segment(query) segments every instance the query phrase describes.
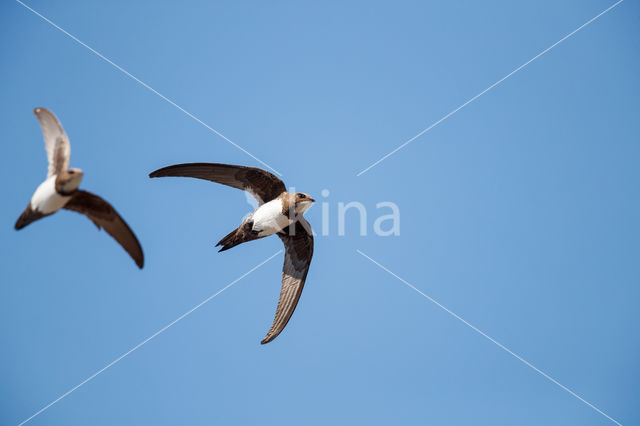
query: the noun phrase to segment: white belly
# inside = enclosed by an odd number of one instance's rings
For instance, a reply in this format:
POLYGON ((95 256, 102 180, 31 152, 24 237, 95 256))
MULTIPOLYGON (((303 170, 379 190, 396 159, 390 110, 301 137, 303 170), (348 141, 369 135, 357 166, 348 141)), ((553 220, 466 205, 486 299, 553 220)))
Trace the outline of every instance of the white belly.
POLYGON ((251 219, 253 220, 253 230, 259 231, 259 235, 262 236, 270 235, 275 233, 290 225, 293 221, 284 215, 282 213, 282 200, 276 199, 262 205, 254 212, 251 219))
POLYGON ((50 177, 38 186, 30 201, 31 207, 39 212, 46 214, 52 213, 60 209, 70 200, 71 196, 62 196, 55 191, 55 183, 56 175, 50 177))

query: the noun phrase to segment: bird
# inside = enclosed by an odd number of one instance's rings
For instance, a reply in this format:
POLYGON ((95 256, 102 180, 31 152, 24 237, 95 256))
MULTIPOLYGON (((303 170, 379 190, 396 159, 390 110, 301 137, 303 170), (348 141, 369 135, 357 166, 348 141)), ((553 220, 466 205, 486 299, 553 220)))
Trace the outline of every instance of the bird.
POLYGON ((285 250, 282 274, 281 290, 273 322, 261 344, 269 343, 281 333, 289 321, 299 301, 307 276, 313 254, 314 242, 312 228, 302 215, 316 201, 307 193, 288 193, 283 181, 268 171, 253 167, 216 163, 186 163, 163 167, 149 174, 150 178, 165 177, 188 177, 206 180, 249 192, 258 201, 258 207, 247 216, 238 227, 221 239, 215 247, 221 246, 220 252, 228 250, 240 244, 276 234, 284 244, 285 250))
POLYGON ((15 229, 19 230, 36 221, 63 209, 83 214, 89 218, 99 229, 104 228, 127 252, 141 270, 144 264, 144 257, 141 245, 133 232, 127 224, 107 201, 96 195, 78 188, 83 177, 83 170, 76 168, 69 168, 70 158, 70 142, 60 122, 52 112, 44 108, 35 108, 33 111, 39 121, 44 138, 45 145, 48 161, 48 170, 46 179, 39 185, 33 194, 26 208, 15 223, 15 229))

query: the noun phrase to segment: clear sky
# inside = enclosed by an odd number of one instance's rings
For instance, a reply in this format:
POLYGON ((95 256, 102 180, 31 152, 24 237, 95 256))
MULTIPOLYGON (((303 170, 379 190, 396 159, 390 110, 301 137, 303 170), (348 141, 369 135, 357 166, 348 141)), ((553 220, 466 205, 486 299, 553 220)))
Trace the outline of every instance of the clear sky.
MULTIPOLYGON (((636 1, 627 0, 382 163, 356 178, 361 170, 610 6, 615 1, 355 2, 102 2, 70 1, 59 4, 37 0, 26 3, 282 173, 285 182, 329 205, 330 235, 316 237, 314 259, 298 309, 284 332, 268 346, 258 344, 271 324, 280 289, 281 254, 32 420, 32 425, 395 425, 603 425, 615 424, 355 252, 362 251, 624 425, 640 424, 640 339, 639 335, 640 173, 640 9, 636 1), (371 232, 382 201, 396 202, 401 212, 400 236, 379 237, 371 232), (345 236, 337 235, 338 203, 354 201, 366 205, 369 236, 360 236, 358 215, 349 212, 345 236)), ((154 169, 178 162, 217 162, 261 166, 257 162, 14 1, 0 3, 0 128, 4 147, 0 220, 0 424, 17 424, 282 248, 276 236, 217 253, 214 244, 236 226, 249 208, 241 191, 194 179, 147 179, 154 169), (12 226, 47 171, 41 131, 31 109, 45 106, 57 114, 71 139, 71 165, 85 170, 82 187, 109 199, 136 232, 147 255, 141 272, 114 241, 78 214, 62 211, 16 233, 12 226)), ((321 204, 306 213, 313 227, 321 227, 321 204)))

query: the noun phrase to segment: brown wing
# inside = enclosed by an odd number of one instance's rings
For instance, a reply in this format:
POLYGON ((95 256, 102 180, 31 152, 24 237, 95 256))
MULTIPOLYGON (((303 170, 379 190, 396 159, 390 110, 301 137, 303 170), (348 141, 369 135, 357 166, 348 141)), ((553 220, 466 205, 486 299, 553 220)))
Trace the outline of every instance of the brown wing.
POLYGON ((140 244, 133 232, 112 206, 107 202, 98 196, 86 191, 78 190, 73 193, 72 197, 63 208, 84 214, 93 221, 98 228, 104 228, 106 232, 114 238, 129 254, 141 270, 144 263, 143 251, 140 244))
POLYGON ((50 177, 61 172, 69 168, 70 154, 70 145, 69 140, 57 117, 51 112, 44 108, 35 108, 33 112, 36 116, 40 124, 43 135, 49 164, 47 177, 50 177))
POLYGON ((313 238, 310 226, 303 217, 300 220, 281 231, 277 234, 283 242, 285 247, 285 256, 282 275, 282 287, 273 324, 260 344, 265 344, 276 338, 286 326, 296 307, 304 286, 313 253, 313 238))
POLYGON ((172 176, 189 177, 207 180, 236 188, 250 192, 258 201, 261 204, 265 203, 274 199, 286 190, 285 184, 278 178, 274 175, 262 169, 250 167, 215 163, 188 163, 164 167, 149 174, 150 178, 172 176))

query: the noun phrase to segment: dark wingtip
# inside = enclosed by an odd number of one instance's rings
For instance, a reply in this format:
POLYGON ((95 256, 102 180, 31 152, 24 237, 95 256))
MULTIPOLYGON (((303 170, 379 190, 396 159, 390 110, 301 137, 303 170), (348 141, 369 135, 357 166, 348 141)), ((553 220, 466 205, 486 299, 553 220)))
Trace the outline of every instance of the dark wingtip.
POLYGON ((151 178, 162 177, 173 176, 170 174, 165 172, 171 169, 176 166, 180 166, 178 165, 169 165, 171 166, 166 166, 158 169, 150 173, 149 176, 151 178))
POLYGON ((167 166, 160 168, 148 174, 150 178, 160 177, 167 176, 163 174, 162 173, 162 172, 172 166, 167 166))
POLYGON ((260 343, 262 345, 266 344, 272 341, 277 337, 279 333, 277 334, 272 336, 266 335, 260 343))
POLYGON ((272 341, 276 339, 281 333, 284 329, 284 327, 278 331, 275 331, 272 329, 269 330, 263 339, 260 343, 263 345, 272 341))

